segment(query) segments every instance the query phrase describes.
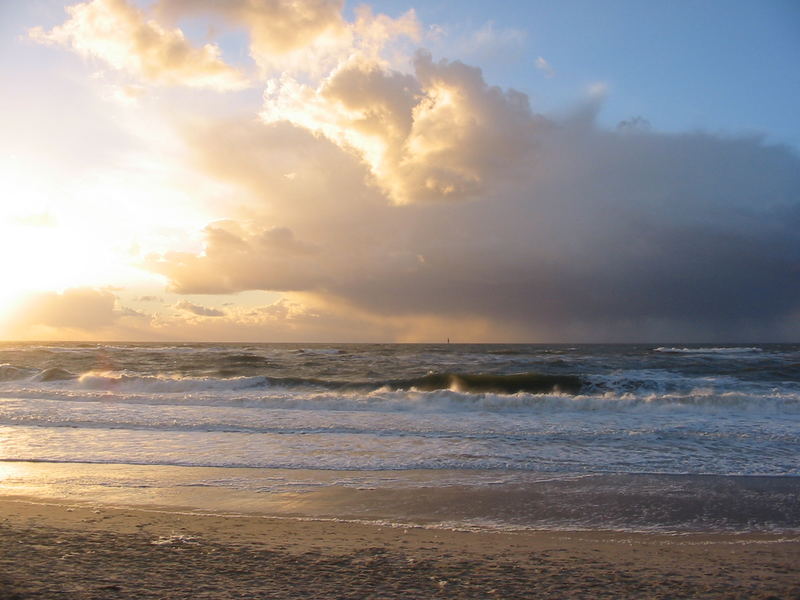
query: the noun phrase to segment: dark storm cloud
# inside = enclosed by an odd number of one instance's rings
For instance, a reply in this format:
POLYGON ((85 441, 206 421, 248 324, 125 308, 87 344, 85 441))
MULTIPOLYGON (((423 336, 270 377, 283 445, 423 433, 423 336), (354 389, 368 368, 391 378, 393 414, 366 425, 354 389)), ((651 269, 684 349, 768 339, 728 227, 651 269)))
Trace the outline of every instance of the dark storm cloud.
POLYGON ((641 131, 602 131, 583 118, 539 126, 534 157, 526 157, 527 176, 494 181, 493 190, 477 200, 392 205, 376 186, 365 184, 363 168, 331 144, 289 127, 238 126, 205 132, 217 140, 217 146, 197 145, 205 167, 254 191, 270 209, 244 227, 228 223, 209 227, 207 251, 203 254, 153 258, 150 266, 168 276, 178 292, 199 293, 257 289, 306 291, 376 315, 487 319, 526 338, 569 339, 690 338, 694 339, 787 338, 797 334, 800 301, 800 160, 789 148, 767 145, 758 138, 728 138, 701 133, 670 135, 641 131), (292 140, 304 151, 275 168, 268 156, 275 140, 292 140), (235 158, 243 147, 263 148, 243 164, 235 158))

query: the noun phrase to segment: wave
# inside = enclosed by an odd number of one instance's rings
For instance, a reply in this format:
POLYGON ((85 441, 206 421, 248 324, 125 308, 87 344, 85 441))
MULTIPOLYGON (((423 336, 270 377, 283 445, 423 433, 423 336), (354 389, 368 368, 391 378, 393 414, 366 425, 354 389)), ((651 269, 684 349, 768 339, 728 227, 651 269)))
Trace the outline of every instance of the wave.
POLYGON ((699 354, 722 355, 737 355, 757 353, 762 353, 763 349, 756 347, 699 347, 695 348, 683 347, 659 347, 652 350, 658 352, 672 354, 699 354))
MULTIPOLYGON (((762 404, 761 398, 800 398, 800 385, 787 381, 777 385, 774 381, 746 382, 730 375, 694 376, 658 369, 636 369, 584 376, 536 373, 500 374, 470 373, 433 373, 405 379, 382 379, 355 381, 296 377, 241 376, 224 378, 208 376, 147 375, 124 372, 88 372, 79 376, 65 369, 54 367, 40 371, 0 365, 0 396, 7 398, 34 398, 79 399, 161 404, 191 404, 197 401, 206 404, 248 405, 279 408, 311 408, 361 410, 370 407, 379 410, 418 410, 481 407, 485 410, 520 409, 545 406, 555 401, 562 409, 612 407, 616 410, 640 404, 717 405, 762 404), (732 404, 731 398, 749 398, 732 404)), ((776 404, 767 399, 767 407, 776 404)))
MULTIPOLYGON (((764 386, 746 382, 729 375, 689 376, 671 371, 658 369, 630 369, 604 374, 598 374, 587 376, 588 385, 585 390, 601 393, 647 395, 655 393, 665 394, 678 392, 689 393, 695 393, 699 391, 703 393, 713 392, 722 393, 728 391, 740 391, 744 390, 760 392, 765 390, 764 386)), ((770 390, 773 386, 765 389, 770 390)))
MULTIPOLYGON (((604 391, 574 395, 555 393, 538 394, 523 392, 512 394, 459 392, 451 390, 391 390, 386 388, 370 391, 343 391, 256 387, 246 381, 240 381, 238 389, 227 388, 207 389, 201 392, 158 393, 140 388, 112 389, 99 387, 91 390, 24 388, 3 392, 0 396, 0 417, 38 402, 67 402, 154 406, 181 410, 196 407, 275 410, 431 414, 436 413, 511 413, 532 414, 593 413, 599 416, 625 413, 705 414, 800 415, 800 390, 716 391, 706 388, 684 391, 635 393, 604 391)), ((169 382, 161 382, 163 389, 172 389, 169 382)))
MULTIPOLYGON (((466 373, 429 373, 422 376, 403 379, 342 380, 305 377, 234 376, 235 370, 223 370, 230 377, 188 377, 171 374, 144 375, 126 372, 105 372, 91 371, 78 375, 62 368, 53 367, 40 371, 5 365, 0 365, 0 381, 14 381, 25 380, 29 382, 72 384, 76 389, 161 393, 186 393, 190 392, 236 390, 251 388, 306 388, 366 392, 379 389, 432 391, 437 390, 449 390, 467 393, 481 393, 514 394, 522 392, 537 394, 552 393, 578 394, 584 387, 587 380, 578 376, 535 373, 501 374, 466 373)), ((234 360, 251 361, 243 355, 234 360)))
POLYGON ((342 391, 370 391, 384 389, 399 391, 427 391, 448 390, 458 392, 476 394, 488 393, 501 394, 516 394, 522 392, 534 394, 556 393, 578 394, 583 388, 587 381, 579 376, 535 373, 503 374, 463 373, 429 373, 422 376, 403 379, 381 379, 362 381, 329 380, 313 378, 272 377, 267 379, 273 386, 288 387, 303 387, 307 386, 342 391))
POLYGON ((0 382, 11 382, 23 380, 31 382, 53 382, 77 379, 80 376, 60 367, 52 367, 41 370, 35 368, 14 366, 10 364, 2 364, 0 367, 0 382))
POLYGON ((429 391, 445 389, 465 393, 481 393, 514 394, 522 392, 535 394, 554 393, 576 394, 580 392, 586 383, 583 378, 571 375, 553 375, 537 373, 503 374, 470 374, 448 373, 430 373, 422 377, 401 381, 390 382, 389 386, 398 389, 415 389, 425 391, 429 391))
POLYGON ((37 373, 37 370, 28 368, 20 367, 8 364, 0 364, 0 381, 13 381, 28 378, 37 373))
POLYGON ((185 393, 203 391, 233 391, 264 386, 270 382, 268 378, 263 376, 223 378, 201 377, 186 377, 159 375, 150 376, 144 375, 131 375, 123 373, 117 373, 89 372, 82 375, 77 379, 78 387, 86 390, 153 393, 185 393))
POLYGON ((300 348, 292 351, 293 354, 306 355, 318 355, 322 356, 329 355, 340 355, 347 354, 347 351, 342 349, 330 348, 300 348))
POLYGON ((235 365, 239 364, 248 365, 262 365, 267 362, 267 359, 263 356, 253 354, 241 353, 222 356, 222 360, 229 364, 235 365))
POLYGON ((78 378, 79 376, 65 369, 54 367, 43 370, 31 378, 34 381, 48 382, 70 380, 78 378))

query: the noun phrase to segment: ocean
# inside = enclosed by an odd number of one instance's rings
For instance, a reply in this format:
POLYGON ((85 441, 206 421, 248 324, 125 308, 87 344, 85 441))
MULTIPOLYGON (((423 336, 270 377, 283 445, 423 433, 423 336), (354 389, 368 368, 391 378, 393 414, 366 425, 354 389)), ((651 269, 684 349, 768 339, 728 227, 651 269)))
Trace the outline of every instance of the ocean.
POLYGON ((800 345, 617 345, 2 343, 0 349, 0 488, 7 493, 36 489, 78 498, 107 497, 124 502, 144 493, 148 500, 210 510, 215 508, 454 527, 660 530, 800 531, 800 345))

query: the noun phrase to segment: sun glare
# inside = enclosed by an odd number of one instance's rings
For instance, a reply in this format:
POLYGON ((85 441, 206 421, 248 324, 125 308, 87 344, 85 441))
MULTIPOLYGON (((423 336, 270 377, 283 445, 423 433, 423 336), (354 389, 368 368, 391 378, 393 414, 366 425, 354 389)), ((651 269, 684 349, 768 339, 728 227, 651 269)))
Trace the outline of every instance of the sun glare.
POLYGON ((17 302, 25 295, 36 291, 57 290, 76 285, 80 285, 87 268, 86 262, 91 260, 85 243, 81 243, 72 233, 68 236, 58 225, 29 223, 23 220, 17 220, 12 217, 4 219, 0 226, 0 252, 4 258, 3 284, 0 288, 0 316, 15 307, 17 302))
POLYGON ((66 191, 52 189, 21 166, 18 161, 11 160, 0 171, 0 193, 7 201, 0 205, 0 254, 3 258, 2 284, 0 288, 0 319, 7 318, 28 294, 44 291, 61 291, 70 287, 102 285, 102 276, 108 276, 114 257, 104 236, 98 236, 94 230, 93 221, 69 201, 69 195, 66 191))
POLYGON ((159 165, 139 164, 128 174, 117 169, 101 172, 90 171, 69 175, 49 170, 46 155, 39 158, 10 155, 0 156, 0 253, 3 258, 2 281, 0 285, 0 323, 9 323, 28 296, 43 292, 58 292, 77 287, 126 287, 143 279, 152 280, 154 275, 142 271, 137 265, 144 254, 182 246, 196 251, 200 242, 184 232, 186 227, 198 232, 210 216, 191 202, 197 195, 188 183, 165 181, 159 165))

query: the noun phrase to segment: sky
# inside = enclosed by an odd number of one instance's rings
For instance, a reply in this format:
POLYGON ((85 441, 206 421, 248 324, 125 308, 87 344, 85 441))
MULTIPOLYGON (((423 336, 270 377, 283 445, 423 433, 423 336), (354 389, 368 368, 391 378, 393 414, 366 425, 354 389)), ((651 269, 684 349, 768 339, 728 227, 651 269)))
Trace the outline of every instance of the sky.
POLYGON ((800 5, 792 1, 522 1, 384 0, 364 4, 331 0, 5 0, 0 3, 0 256, 0 340, 58 340, 332 342, 694 342, 797 341, 800 337, 800 89, 800 5))

